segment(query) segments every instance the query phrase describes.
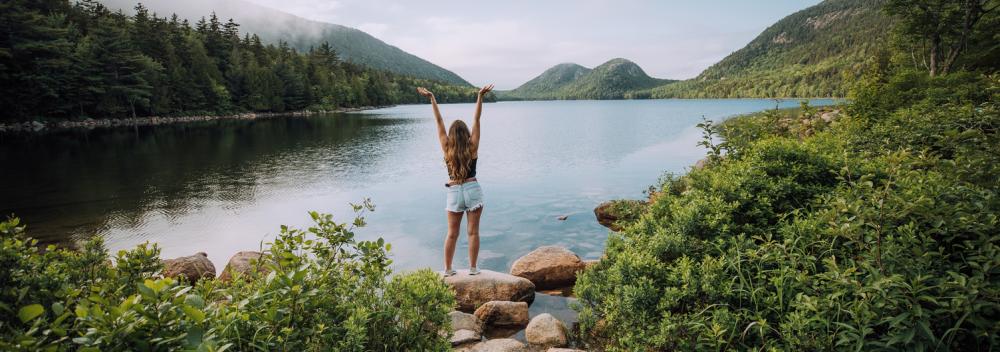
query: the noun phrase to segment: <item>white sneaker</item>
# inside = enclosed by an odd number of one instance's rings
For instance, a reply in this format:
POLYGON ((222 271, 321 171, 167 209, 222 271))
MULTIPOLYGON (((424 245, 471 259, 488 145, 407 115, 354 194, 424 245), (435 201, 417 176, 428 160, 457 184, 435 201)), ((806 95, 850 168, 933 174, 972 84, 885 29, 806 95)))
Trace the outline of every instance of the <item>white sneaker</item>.
POLYGON ((443 275, 444 277, 448 277, 453 276, 457 274, 457 271, 452 269, 453 270, 447 270, 443 272, 443 275))
POLYGON ((480 274, 480 270, 479 269, 475 267, 471 267, 469 270, 469 275, 476 275, 480 274))

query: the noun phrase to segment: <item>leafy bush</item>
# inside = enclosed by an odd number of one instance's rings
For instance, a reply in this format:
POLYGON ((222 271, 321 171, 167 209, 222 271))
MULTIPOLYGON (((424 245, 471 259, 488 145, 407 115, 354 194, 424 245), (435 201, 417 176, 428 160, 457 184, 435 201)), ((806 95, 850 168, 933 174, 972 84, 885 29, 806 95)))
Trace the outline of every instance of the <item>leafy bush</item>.
POLYGON ((117 253, 112 267, 100 237, 92 239, 79 251, 50 247, 39 251, 36 241, 25 237, 24 228, 16 218, 0 223, 0 263, 5 267, 0 273, 0 310, 0 350, 162 351, 173 350, 221 351, 225 350, 348 351, 447 350, 451 344, 438 332, 448 330, 448 313, 454 305, 454 297, 437 274, 426 269, 390 277, 389 245, 381 241, 355 241, 353 229, 366 225, 362 213, 373 208, 368 202, 354 207, 358 215, 352 224, 334 222, 331 215, 310 213, 316 224, 305 231, 283 226, 260 264, 267 269, 226 283, 216 280, 202 280, 193 286, 160 275, 159 248, 150 244, 117 253))
MULTIPOLYGON (((1000 206, 996 147, 1000 120, 995 99, 996 81, 961 73, 912 86, 882 82, 877 86, 862 86, 858 94, 886 94, 913 98, 901 103, 859 97, 836 122, 805 134, 786 112, 769 112, 730 121, 706 133, 722 133, 724 141, 709 151, 710 156, 726 152, 705 167, 678 178, 667 178, 658 195, 638 220, 609 238, 605 258, 579 275, 575 291, 580 297, 581 334, 608 351, 659 350, 989 350, 1000 347, 1000 206)), ((913 81, 908 72, 901 72, 887 81, 913 81)))

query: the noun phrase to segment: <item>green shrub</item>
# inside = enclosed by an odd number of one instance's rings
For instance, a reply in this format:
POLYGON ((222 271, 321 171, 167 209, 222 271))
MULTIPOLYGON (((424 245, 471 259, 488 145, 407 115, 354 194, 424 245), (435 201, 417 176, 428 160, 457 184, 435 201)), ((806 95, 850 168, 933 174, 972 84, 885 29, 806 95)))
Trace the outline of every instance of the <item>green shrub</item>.
POLYGON ((719 131, 726 140, 710 156, 726 152, 707 167, 678 178, 668 178, 649 207, 635 222, 609 238, 604 259, 579 275, 575 291, 580 299, 581 336, 588 336, 593 344, 610 351, 673 350, 990 350, 1000 347, 1000 215, 998 156, 1000 117, 995 100, 996 80, 980 91, 972 90, 985 80, 964 73, 927 80, 904 73, 863 93, 911 97, 912 101, 889 103, 865 96, 850 104, 838 122, 802 135, 793 124, 779 124, 790 115, 776 111, 728 120, 719 131))
POLYGON ((448 330, 448 313, 454 305, 454 296, 436 273, 425 270, 391 276, 388 244, 381 241, 355 241, 353 230, 364 225, 363 211, 374 209, 368 202, 354 207, 358 215, 352 224, 334 222, 331 215, 310 213, 316 224, 305 231, 283 226, 266 252, 266 275, 255 274, 225 283, 215 280, 200 280, 194 287, 160 275, 159 249, 154 245, 145 245, 116 254, 112 268, 100 237, 92 239, 79 251, 49 247, 40 252, 35 241, 25 237, 24 229, 16 218, 0 224, 0 263, 5 267, 0 273, 0 307, 5 314, 0 315, 0 350, 162 351, 175 350, 221 351, 225 350, 350 351, 447 350, 451 344, 438 332, 448 330))

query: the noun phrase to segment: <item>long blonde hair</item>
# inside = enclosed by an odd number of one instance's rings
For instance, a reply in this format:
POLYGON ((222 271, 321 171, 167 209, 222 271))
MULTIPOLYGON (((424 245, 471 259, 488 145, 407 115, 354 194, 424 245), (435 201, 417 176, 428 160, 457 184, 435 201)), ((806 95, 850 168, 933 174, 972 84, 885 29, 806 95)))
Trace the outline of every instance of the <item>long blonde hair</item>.
POLYGON ((470 172, 470 165, 473 155, 470 131, 465 123, 460 120, 455 120, 450 126, 446 140, 445 160, 449 175, 453 180, 464 181, 470 172))

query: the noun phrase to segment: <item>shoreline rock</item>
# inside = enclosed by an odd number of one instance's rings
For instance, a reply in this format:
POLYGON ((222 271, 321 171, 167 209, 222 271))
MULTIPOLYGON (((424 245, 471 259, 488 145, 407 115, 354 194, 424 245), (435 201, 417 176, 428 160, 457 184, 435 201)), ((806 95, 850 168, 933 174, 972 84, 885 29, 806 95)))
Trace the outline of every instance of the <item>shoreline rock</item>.
POLYGON ((529 315, 528 304, 524 302, 496 301, 489 301, 480 306, 475 312, 475 316, 487 326, 502 326, 506 327, 515 326, 526 326, 529 322, 529 315))
POLYGON ((542 246, 517 259, 511 267, 510 274, 528 279, 540 290, 567 287, 575 284, 577 273, 587 267, 579 256, 565 248, 557 246, 542 246))
POLYGON ((332 110, 307 110, 277 113, 265 112, 253 112, 225 115, 202 115, 167 117, 153 116, 116 119, 112 118, 88 119, 72 121, 58 121, 45 123, 36 120, 32 121, 0 123, 0 133, 7 132, 17 132, 36 133, 48 130, 83 129, 114 127, 132 127, 162 125, 204 121, 227 120, 249 120, 261 118, 299 117, 330 113, 336 113, 355 112, 383 108, 391 106, 366 106, 354 108, 340 108, 332 110))
POLYGON ((207 258, 207 254, 203 252, 199 252, 194 255, 162 260, 164 266, 162 272, 163 276, 185 280, 191 284, 195 283, 199 280, 205 278, 214 278, 216 274, 216 270, 214 264, 207 258))
POLYGON ((269 269, 259 262, 265 258, 265 254, 260 252, 252 251, 240 251, 233 255, 229 260, 226 266, 219 276, 219 281, 228 282, 237 276, 245 276, 251 274, 255 269, 262 275, 269 273, 269 269))
POLYGON ((616 232, 623 230, 619 222, 623 220, 628 220, 638 216, 642 209, 648 206, 648 202, 640 200, 614 200, 601 203, 594 210, 595 217, 600 224, 616 232))
POLYGON ((544 313, 531 319, 526 329, 525 337, 530 345, 544 348, 555 347, 564 347, 568 345, 568 330, 564 323, 550 314, 544 313))
POLYGON ((483 324, 475 315, 452 310, 449 315, 453 332, 450 337, 451 346, 457 346, 474 342, 478 342, 482 340, 483 324))
POLYGON ((500 339, 494 339, 472 344, 469 344, 457 347, 454 351, 475 352, 527 352, 529 350, 525 344, 514 339, 508 338, 504 338, 500 339))
POLYGON ((456 275, 444 278, 445 283, 455 291, 458 310, 468 313, 473 312, 481 305, 490 301, 507 301, 531 303, 534 299, 535 285, 528 279, 488 270, 481 270, 481 274, 473 276, 469 275, 467 270, 459 270, 456 275))

